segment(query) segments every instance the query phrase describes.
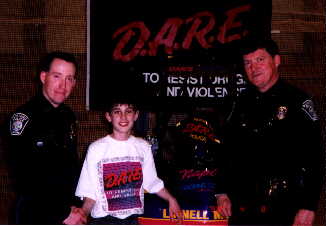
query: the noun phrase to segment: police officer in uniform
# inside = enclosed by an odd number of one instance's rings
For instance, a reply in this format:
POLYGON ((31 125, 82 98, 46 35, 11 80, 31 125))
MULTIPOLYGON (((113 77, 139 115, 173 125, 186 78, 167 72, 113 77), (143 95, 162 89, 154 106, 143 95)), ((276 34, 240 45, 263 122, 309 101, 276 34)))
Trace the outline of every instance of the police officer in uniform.
POLYGON ((226 137, 231 157, 227 186, 224 194, 218 196, 218 209, 224 216, 230 216, 230 224, 256 224, 266 225, 270 224, 287 225, 312 225, 314 220, 320 193, 321 182, 321 135, 317 116, 311 99, 303 92, 279 79, 278 68, 280 64, 280 57, 276 43, 270 39, 261 41, 246 41, 242 51, 244 67, 250 85, 244 94, 240 96, 229 123, 229 130, 226 137))
POLYGON ((72 54, 61 52, 52 52, 45 57, 41 63, 40 78, 42 85, 42 91, 25 104, 19 107, 12 115, 10 119, 10 141, 11 145, 10 156, 12 171, 14 176, 17 193, 16 224, 62 224, 63 220, 68 216, 72 205, 78 204, 74 197, 74 192, 79 173, 79 166, 76 149, 76 119, 74 114, 70 108, 63 103, 69 96, 75 85, 76 60, 72 54))

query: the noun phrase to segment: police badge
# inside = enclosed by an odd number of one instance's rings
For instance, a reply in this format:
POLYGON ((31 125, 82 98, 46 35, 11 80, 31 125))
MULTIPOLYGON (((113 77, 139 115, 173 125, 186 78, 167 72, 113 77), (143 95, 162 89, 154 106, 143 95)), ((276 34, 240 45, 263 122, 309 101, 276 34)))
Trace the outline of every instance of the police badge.
POLYGON ((16 113, 11 117, 10 122, 10 131, 11 135, 21 135, 25 127, 29 120, 28 116, 22 113, 16 113))
POLYGON ((277 114, 276 117, 279 121, 280 120, 284 119, 286 117, 287 113, 288 110, 286 106, 281 106, 279 107, 278 108, 277 114))

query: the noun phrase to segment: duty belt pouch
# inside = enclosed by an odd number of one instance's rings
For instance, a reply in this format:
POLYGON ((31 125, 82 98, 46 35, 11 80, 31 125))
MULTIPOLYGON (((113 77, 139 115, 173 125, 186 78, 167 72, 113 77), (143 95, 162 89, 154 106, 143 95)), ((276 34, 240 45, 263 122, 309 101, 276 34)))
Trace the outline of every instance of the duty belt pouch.
POLYGON ((278 207, 286 204, 290 198, 290 191, 292 187, 291 180, 290 182, 289 177, 285 176, 270 176, 265 178, 264 178, 257 187, 259 188, 257 192, 261 195, 260 201, 259 201, 258 205, 262 205, 266 206, 267 210, 270 211, 274 209, 272 208, 278 208, 278 207))
POLYGON ((289 191, 290 182, 288 178, 288 177, 277 176, 275 177, 270 177, 265 181, 265 185, 264 194, 267 199, 267 201, 270 200, 277 198, 276 199, 280 196, 282 196, 289 191))

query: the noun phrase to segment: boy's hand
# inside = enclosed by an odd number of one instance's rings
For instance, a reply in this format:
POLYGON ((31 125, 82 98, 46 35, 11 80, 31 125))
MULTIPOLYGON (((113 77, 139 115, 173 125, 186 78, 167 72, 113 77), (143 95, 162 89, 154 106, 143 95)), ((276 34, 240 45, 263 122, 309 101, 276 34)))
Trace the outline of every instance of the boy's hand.
POLYGON ((169 201, 169 211, 171 219, 172 219, 173 216, 176 216, 177 218, 177 223, 180 224, 183 222, 183 215, 182 210, 181 210, 179 205, 175 198, 170 198, 169 201))
POLYGON ((83 209, 82 208, 78 208, 74 206, 72 206, 71 209, 71 211, 69 215, 63 222, 63 224, 70 225, 79 225, 86 224, 87 222, 87 217, 83 209))

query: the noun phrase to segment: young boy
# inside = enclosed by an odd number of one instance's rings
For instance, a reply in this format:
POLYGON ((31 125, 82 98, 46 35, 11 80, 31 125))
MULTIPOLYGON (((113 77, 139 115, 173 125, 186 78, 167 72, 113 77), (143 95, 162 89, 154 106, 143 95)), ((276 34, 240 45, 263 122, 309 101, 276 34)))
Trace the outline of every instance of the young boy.
POLYGON ((145 140, 136 137, 132 135, 132 130, 134 123, 138 118, 139 112, 134 104, 127 99, 123 98, 120 100, 115 100, 109 107, 105 114, 106 119, 112 126, 112 133, 92 143, 89 148, 87 154, 76 191, 76 196, 81 197, 84 201, 82 208, 73 208, 69 217, 65 220, 64 224, 85 224, 90 212, 92 217, 89 224, 137 224, 137 217, 144 212, 144 189, 151 193, 155 193, 160 197, 168 201, 169 205, 170 216, 176 215, 180 219, 182 218, 180 208, 176 200, 164 187, 163 181, 157 177, 155 166, 150 146, 145 140))

